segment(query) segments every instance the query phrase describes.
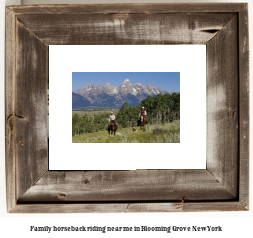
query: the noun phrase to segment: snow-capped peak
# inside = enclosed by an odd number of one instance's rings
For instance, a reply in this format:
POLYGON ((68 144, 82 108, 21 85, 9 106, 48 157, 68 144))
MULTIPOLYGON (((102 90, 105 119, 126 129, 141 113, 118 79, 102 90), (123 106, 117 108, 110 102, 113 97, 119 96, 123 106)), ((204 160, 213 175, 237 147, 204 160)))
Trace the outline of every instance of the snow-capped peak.
POLYGON ((130 82, 129 79, 125 79, 122 83, 122 84, 127 83, 129 82, 130 84, 130 82))

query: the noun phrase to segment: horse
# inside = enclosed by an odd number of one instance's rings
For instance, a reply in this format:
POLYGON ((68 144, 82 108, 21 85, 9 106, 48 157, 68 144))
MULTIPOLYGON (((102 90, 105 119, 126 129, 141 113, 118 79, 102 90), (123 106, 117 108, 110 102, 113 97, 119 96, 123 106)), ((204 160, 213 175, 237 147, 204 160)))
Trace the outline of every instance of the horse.
POLYGON ((140 126, 140 130, 142 130, 142 127, 147 124, 148 124, 148 121, 145 115, 141 115, 141 116, 138 121, 138 126, 140 126))
POLYGON ((110 124, 110 126, 108 126, 108 129, 109 135, 114 134, 114 137, 117 130, 118 125, 116 124, 115 120, 112 120, 110 124))

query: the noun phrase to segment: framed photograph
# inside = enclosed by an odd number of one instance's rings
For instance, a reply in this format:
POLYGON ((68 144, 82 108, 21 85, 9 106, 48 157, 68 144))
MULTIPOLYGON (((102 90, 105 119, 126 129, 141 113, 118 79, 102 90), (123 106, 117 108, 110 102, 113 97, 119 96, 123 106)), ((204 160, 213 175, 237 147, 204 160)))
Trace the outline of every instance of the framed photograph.
POLYGON ((198 4, 138 4, 14 6, 6 7, 6 106, 5 112, 6 128, 6 157, 7 211, 14 213, 39 213, 128 212, 249 211, 249 53, 248 30, 248 5, 243 3, 202 3, 198 4), (178 88, 172 89, 172 83, 168 85, 173 73, 178 73, 178 88), (106 129, 114 134, 108 136, 106 129))
POLYGON ((206 45, 80 45, 50 45, 49 50, 49 76, 50 80, 49 131, 49 170, 125 170, 148 169, 206 169, 206 45), (109 137, 108 130, 109 126, 113 129, 109 121, 112 116, 117 128, 109 137), (197 116, 198 126, 191 106, 196 102, 200 108, 197 116), (196 152, 195 143, 200 139, 199 148, 196 152), (189 159, 186 153, 194 154, 194 158, 189 159), (147 125, 140 124, 147 118, 147 125), (140 114, 143 109, 143 116, 140 114), (129 161, 123 164, 122 161, 129 161), (71 63, 67 60, 71 58, 71 63))

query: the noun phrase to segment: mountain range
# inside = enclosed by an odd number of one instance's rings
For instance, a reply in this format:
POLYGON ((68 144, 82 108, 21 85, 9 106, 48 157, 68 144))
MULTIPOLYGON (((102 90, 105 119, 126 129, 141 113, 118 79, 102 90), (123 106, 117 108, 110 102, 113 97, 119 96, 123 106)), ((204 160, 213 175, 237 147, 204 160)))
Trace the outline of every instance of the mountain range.
POLYGON ((100 107, 115 108, 119 108, 123 103, 127 101, 131 106, 137 105, 145 98, 149 95, 154 96, 158 94, 163 94, 168 93, 167 91, 157 88, 150 84, 146 86, 139 84, 141 83, 131 84, 129 79, 125 79, 120 86, 116 87, 111 86, 108 82, 103 85, 99 84, 98 87, 91 83, 88 83, 82 87, 77 90, 72 90, 72 109, 76 109, 95 108, 100 107))

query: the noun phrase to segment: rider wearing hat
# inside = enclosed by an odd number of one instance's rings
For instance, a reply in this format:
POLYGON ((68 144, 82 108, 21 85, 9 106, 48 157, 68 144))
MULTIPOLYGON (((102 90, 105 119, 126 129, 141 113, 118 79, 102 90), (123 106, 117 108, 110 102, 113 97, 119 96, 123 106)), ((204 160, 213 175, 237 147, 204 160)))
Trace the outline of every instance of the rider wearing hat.
POLYGON ((142 122, 143 121, 143 117, 145 117, 147 113, 146 112, 145 108, 143 106, 141 110, 139 113, 139 120, 140 118, 142 122))
MULTIPOLYGON (((112 111, 109 117, 108 127, 111 125, 112 121, 115 121, 115 114, 114 116, 112 111)), ((117 124, 116 121, 115 123, 117 124)))

